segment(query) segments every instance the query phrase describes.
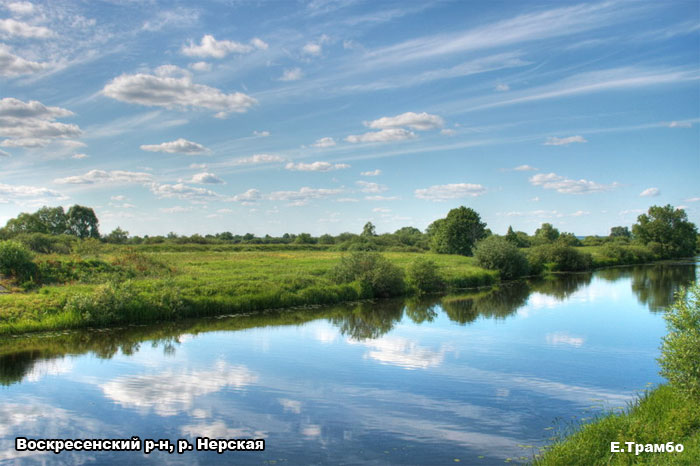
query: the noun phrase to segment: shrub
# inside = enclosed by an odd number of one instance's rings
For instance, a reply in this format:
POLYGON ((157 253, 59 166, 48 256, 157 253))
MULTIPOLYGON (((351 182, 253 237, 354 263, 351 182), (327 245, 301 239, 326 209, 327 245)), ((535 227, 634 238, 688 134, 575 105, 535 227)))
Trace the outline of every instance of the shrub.
POLYGON ((418 258, 408 266, 407 275, 407 280, 410 285, 414 287, 420 292, 435 292, 444 289, 445 283, 439 275, 437 265, 431 260, 424 258, 418 258))
POLYGON ((77 313, 87 324, 102 325, 117 323, 125 319, 125 315, 128 311, 132 310, 137 300, 137 294, 131 282, 128 281, 120 283, 114 282, 98 286, 93 292, 76 294, 70 297, 66 303, 64 310, 77 313))
POLYGON ((0 242, 0 273, 14 277, 22 281, 30 279, 35 274, 36 266, 33 262, 31 252, 22 244, 16 241, 9 240, 0 242))
POLYGON ((339 263, 332 272, 333 279, 338 283, 359 282, 361 297, 387 297, 401 295, 405 289, 404 275, 402 270, 390 262, 384 257, 379 254, 371 252, 355 252, 347 256, 342 257, 339 263))
POLYGON ((629 264, 649 262, 654 259, 654 255, 647 247, 641 246, 626 246, 619 244, 616 242, 609 242, 604 245, 601 250, 602 254, 613 259, 620 264, 629 264))
POLYGON ((668 333, 663 340, 659 361, 661 366, 661 375, 667 378, 671 384, 682 391, 691 398, 700 399, 700 284, 696 284, 691 287, 679 292, 673 305, 669 308, 664 316, 667 323, 668 333))
POLYGON ((589 270, 592 266, 592 256, 588 253, 581 252, 573 247, 560 243, 556 243, 531 248, 529 256, 530 265, 533 270, 537 268, 546 266, 555 271, 576 271, 589 270))
POLYGON ((31 250, 37 253, 48 254, 54 253, 61 254, 69 254, 72 249, 73 238, 67 235, 52 235, 40 233, 26 233, 15 236, 15 239, 25 245, 31 250))
POLYGON ((477 243, 474 254, 477 265, 490 270, 498 270, 502 278, 507 279, 511 279, 526 275, 529 273, 529 265, 524 253, 519 250, 517 246, 505 239, 505 238, 493 235, 477 243))

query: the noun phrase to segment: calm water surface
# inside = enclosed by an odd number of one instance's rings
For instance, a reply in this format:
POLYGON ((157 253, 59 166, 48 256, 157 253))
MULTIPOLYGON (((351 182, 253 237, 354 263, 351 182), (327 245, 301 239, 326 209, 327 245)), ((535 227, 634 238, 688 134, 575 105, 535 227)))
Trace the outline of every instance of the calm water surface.
POLYGON ((77 463, 412 464, 495 464, 526 462, 557 431, 606 409, 620 408, 646 387, 662 382, 655 359, 665 327, 660 310, 669 303, 675 290, 696 280, 695 262, 615 269, 505 285, 499 290, 413 301, 393 301, 194 321, 163 326, 71 333, 0 341, 0 461, 11 463, 77 463), (183 454, 120 452, 71 452, 24 455, 14 450, 14 438, 127 438, 134 436, 159 439, 232 438, 265 438, 265 452, 187 452, 183 454))

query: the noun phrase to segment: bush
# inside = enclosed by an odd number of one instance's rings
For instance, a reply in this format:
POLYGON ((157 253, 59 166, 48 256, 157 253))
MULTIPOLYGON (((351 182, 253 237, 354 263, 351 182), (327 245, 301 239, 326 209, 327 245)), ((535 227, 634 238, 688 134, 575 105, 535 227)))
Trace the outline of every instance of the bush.
POLYGON ((498 270, 503 279, 514 279, 528 274, 529 270, 529 265, 525 255, 518 247, 504 238, 493 235, 477 243, 474 254, 478 266, 491 270, 498 270))
POLYGON ((25 245, 31 250, 37 253, 46 254, 50 254, 54 253, 59 254, 70 254, 74 240, 75 239, 67 235, 52 235, 40 233, 26 233, 15 236, 15 239, 25 245))
POLYGON ((342 257, 339 263, 332 272, 333 279, 338 283, 358 282, 361 288, 360 293, 362 298, 399 296, 405 291, 404 272, 379 254, 371 252, 355 252, 347 256, 342 257))
POLYGON ((437 265, 431 260, 424 258, 418 258, 408 266, 407 275, 407 280, 409 284, 417 289, 421 293, 437 292, 445 288, 445 283, 439 275, 437 265))
POLYGON ((64 308, 67 311, 77 313, 87 324, 102 325, 117 323, 124 321, 127 313, 134 308, 138 296, 131 282, 128 281, 120 283, 114 282, 98 286, 92 293, 83 293, 74 295, 69 298, 64 308))
POLYGON ((532 248, 528 257, 533 273, 537 268, 546 266, 555 271, 581 271, 591 269, 593 262, 591 254, 581 252, 573 247, 560 243, 555 243, 532 248))
POLYGON ((669 308, 664 316, 667 323, 668 333, 663 340, 659 361, 661 366, 661 375, 668 379, 672 385, 690 397, 700 400, 700 284, 696 284, 691 287, 679 292, 673 305, 669 308))
POLYGON ((0 274, 8 275, 22 281, 28 280, 35 275, 36 267, 32 260, 32 254, 24 245, 16 241, 9 240, 0 242, 0 274))
POLYGON ((632 264, 649 262, 654 259, 654 255, 647 247, 641 246, 627 246, 619 244, 616 242, 609 242, 604 245, 601 250, 602 254, 614 260, 619 264, 632 264))

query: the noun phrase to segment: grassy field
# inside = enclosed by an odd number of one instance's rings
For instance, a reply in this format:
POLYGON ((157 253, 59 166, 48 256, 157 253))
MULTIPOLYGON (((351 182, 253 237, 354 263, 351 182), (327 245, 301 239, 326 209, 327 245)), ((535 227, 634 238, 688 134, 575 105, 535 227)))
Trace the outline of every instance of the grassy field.
MULTIPOLYGON (((131 249, 111 247, 105 253, 83 256, 43 255, 36 260, 45 277, 52 278, 55 284, 45 284, 30 291, 0 294, 0 335, 42 330, 50 330, 129 323, 140 323, 181 318, 243 312, 311 304, 329 304, 371 297, 363 293, 358 283, 336 283, 331 273, 345 253, 321 251, 229 251, 203 250, 183 252, 135 252, 131 249)), ((403 270, 419 257, 428 258, 437 264, 439 274, 449 289, 467 288, 492 284, 498 280, 498 273, 476 267, 471 257, 410 253, 384 253, 385 258, 403 270)))

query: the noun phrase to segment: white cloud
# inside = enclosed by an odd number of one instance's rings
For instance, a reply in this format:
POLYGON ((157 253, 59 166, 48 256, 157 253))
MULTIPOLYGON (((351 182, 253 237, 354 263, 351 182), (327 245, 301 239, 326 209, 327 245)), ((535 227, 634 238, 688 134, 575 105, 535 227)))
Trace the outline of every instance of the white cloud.
POLYGON ((423 369, 440 366, 443 362, 446 350, 442 349, 438 352, 426 347, 420 346, 413 341, 405 338, 386 336, 378 339, 368 340, 358 342, 350 340, 346 341, 351 344, 359 344, 371 349, 365 356, 375 360, 382 364, 394 365, 408 370, 423 369))
POLYGON ((60 184, 93 184, 97 183, 104 184, 108 183, 113 184, 146 183, 152 182, 153 178, 151 174, 143 172, 133 172, 117 170, 109 171, 94 169, 82 175, 54 179, 54 182, 60 184))
POLYGON ((376 207, 378 208, 373 208, 372 211, 378 213, 390 213, 392 209, 376 207))
POLYGON ((258 39, 257 37, 250 40, 251 45, 252 45, 256 48, 262 50, 267 50, 270 46, 265 42, 259 38, 258 39))
POLYGON ((10 48, 4 44, 0 44, 0 76, 10 77, 27 74, 35 73, 44 69, 46 65, 41 63, 26 60, 11 53, 10 48))
POLYGON ((12 2, 5 4, 5 7, 13 13, 17 15, 27 15, 31 14, 35 11, 33 3, 28 2, 12 2))
POLYGON ((359 173, 363 176, 378 176, 383 172, 379 169, 376 169, 372 171, 367 171, 359 173))
POLYGON ((421 113, 408 112, 392 117, 383 117, 370 122, 364 122, 365 126, 375 129, 388 129, 406 127, 416 130, 422 131, 440 128, 444 125, 444 121, 440 116, 429 114, 425 112, 421 113))
POLYGON ((528 165, 521 165, 514 168, 513 169, 513 170, 518 171, 535 171, 538 169, 528 165))
POLYGON ((659 188, 655 187, 651 187, 642 191, 639 195, 641 197, 655 197, 661 194, 659 188))
POLYGON ((454 136, 456 133, 457 132, 453 129, 443 129, 439 132, 442 134, 448 136, 454 136))
POLYGON ((581 136, 577 135, 578 136, 572 136, 563 138, 553 137, 549 137, 543 145, 554 145, 552 146, 566 145, 574 143, 584 143, 589 142, 581 136))
POLYGON ((141 145, 140 148, 145 151, 158 152, 193 154, 199 154, 209 152, 209 149, 198 143, 181 138, 178 139, 170 142, 165 142, 155 145, 141 145))
POLYGON ((158 209, 162 212, 167 213, 180 213, 189 212, 193 210, 193 208, 191 207, 175 206, 174 207, 168 208, 162 208, 158 209))
POLYGON ((233 211, 232 209, 224 208, 220 209, 219 208, 216 212, 220 214, 228 213, 232 213, 233 211))
POLYGON ((115 195, 117 196, 112 196, 109 198, 113 201, 124 201, 126 200, 126 196, 122 195, 115 195))
POLYGON ((331 137, 325 137, 318 139, 313 145, 314 147, 323 148, 332 147, 336 145, 336 144, 335 140, 331 137))
POLYGON ((295 171, 320 171, 325 172, 335 170, 350 168, 350 165, 346 164, 332 164, 328 162, 322 161, 318 161, 311 163, 295 163, 290 162, 284 167, 288 170, 295 171))
POLYGON ((10 157, 11 155, 7 152, 0 150, 0 157, 10 157))
POLYGON ((270 136, 270 132, 268 131, 260 131, 254 130, 252 134, 257 137, 266 137, 270 136))
POLYGON ((693 197, 685 199, 684 198, 684 202, 696 202, 700 201, 700 197, 693 197))
POLYGON ((210 71, 211 69, 211 64, 207 62, 201 61, 189 64, 188 67, 193 70, 198 71, 210 71))
POLYGON ((387 191, 388 187, 381 185, 377 183, 364 181, 360 180, 361 181, 356 181, 356 185, 360 186, 360 191, 367 193, 379 193, 387 191))
POLYGON ((205 172, 195 174, 189 182, 199 184, 220 184, 225 182, 222 179, 215 175, 211 173, 205 172))
POLYGON ((161 416, 171 416, 179 413, 188 410, 196 399, 205 395, 217 392, 228 387, 240 389, 257 382, 258 376, 243 365, 233 366, 223 361, 219 361, 211 370, 172 372, 153 374, 122 376, 100 386, 105 396, 120 405, 129 408, 151 409, 161 416))
POLYGON ((577 348, 582 346, 585 342, 585 338, 572 336, 565 332, 555 332, 553 333, 548 333, 545 337, 547 344, 555 346, 566 345, 572 346, 577 348))
POLYGON ((413 192, 416 198, 434 201, 442 201, 470 196, 474 197, 482 195, 486 192, 486 188, 479 184, 463 183, 457 183, 455 184, 435 185, 428 188, 417 189, 413 192))
POLYGON ((691 122, 677 121, 673 121, 666 124, 670 128, 689 128, 693 127, 691 122))
POLYGON ((370 201, 391 201, 397 200, 401 199, 397 196, 391 196, 375 195, 373 196, 365 196, 364 199, 370 201))
POLYGON ((498 84, 495 88, 495 90, 501 92, 505 92, 510 90, 510 87, 506 84, 498 84))
POLYGON ((540 186, 546 189, 553 189, 560 193, 569 194, 584 194, 598 192, 608 191, 617 187, 617 182, 610 185, 605 185, 583 179, 577 180, 569 179, 553 173, 547 174, 539 174, 535 175, 529 179, 530 183, 535 186, 540 186))
POLYGON ((115 78, 103 88, 102 94, 120 101, 148 106, 158 106, 171 109, 202 108, 218 111, 216 117, 224 117, 231 112, 243 113, 256 104, 257 100, 243 93, 237 92, 227 94, 218 89, 209 86, 193 83, 190 75, 181 69, 164 69, 160 67, 155 74, 140 73, 134 74, 123 74, 115 78), (178 78, 175 74, 185 72, 178 78))
POLYGON ((359 202, 359 200, 354 198, 339 198, 335 200, 337 201, 335 202, 349 203, 347 202, 352 203, 359 202))
POLYGON ((376 132, 370 132, 359 135, 350 135, 345 138, 346 141, 352 143, 377 142, 386 142, 408 140, 416 137, 415 133, 402 128, 393 128, 391 129, 386 129, 376 132))
POLYGON ((290 69, 285 69, 282 75, 279 79, 281 81, 295 81, 299 80, 303 77, 303 73, 301 69, 297 67, 290 69))
POLYGON ((317 56, 321 55, 322 51, 322 47, 321 45, 317 43, 310 42, 303 46, 302 51, 304 54, 308 55, 317 56))
POLYGON ((32 26, 26 23, 14 20, 15 19, 0 19, 0 36, 45 39, 54 36, 54 32, 45 27, 39 26, 32 26))
POLYGON ((172 184, 163 184, 153 183, 150 187, 151 192, 159 198, 176 198, 186 200, 194 200, 217 199, 222 197, 220 195, 208 189, 188 186, 182 183, 172 184))
POLYGON ((77 153, 71 156, 72 159, 84 159, 89 157, 87 154, 83 153, 77 153))
POLYGON ((273 192, 268 195, 269 200, 278 201, 288 201, 297 206, 304 205, 311 200, 328 198, 337 194, 342 193, 342 189, 335 189, 317 188, 303 187, 296 191, 279 191, 273 192))
POLYGON ((13 98, 2 98, 0 102, 0 136, 8 137, 0 145, 6 147, 42 147, 48 145, 52 140, 63 138, 79 136, 82 132, 78 125, 55 122, 56 118, 72 116, 72 111, 58 107, 48 107, 37 101, 26 102, 13 98))
MULTIPOLYGON (((237 53, 241 54, 253 52, 255 46, 227 40, 218 41, 211 35, 207 34, 202 37, 199 46, 190 41, 187 46, 183 46, 181 50, 183 54, 189 56, 202 57, 223 58, 230 53, 237 53)), ((257 39, 255 39, 260 43, 265 44, 257 39)), ((266 43, 264 48, 268 47, 266 43)))
POLYGON ((200 14, 198 10, 189 8, 177 7, 175 9, 169 10, 160 9, 154 18, 144 22, 142 29, 146 31, 160 31, 167 28, 169 30, 176 28, 187 28, 195 25, 199 19, 200 14))
POLYGON ((251 156, 232 160, 228 164, 235 166, 242 165, 254 165, 258 164, 279 162, 283 162, 286 160, 284 158, 278 155, 268 154, 256 154, 251 156))
POLYGON ((56 198, 60 200, 67 198, 57 191, 46 188, 20 185, 11 185, 0 183, 0 202, 4 202, 23 199, 38 198, 56 198))
POLYGON ((243 193, 233 196, 232 200, 237 202, 241 202, 245 204, 254 202, 262 199, 262 195, 260 191, 256 189, 249 189, 243 193))

